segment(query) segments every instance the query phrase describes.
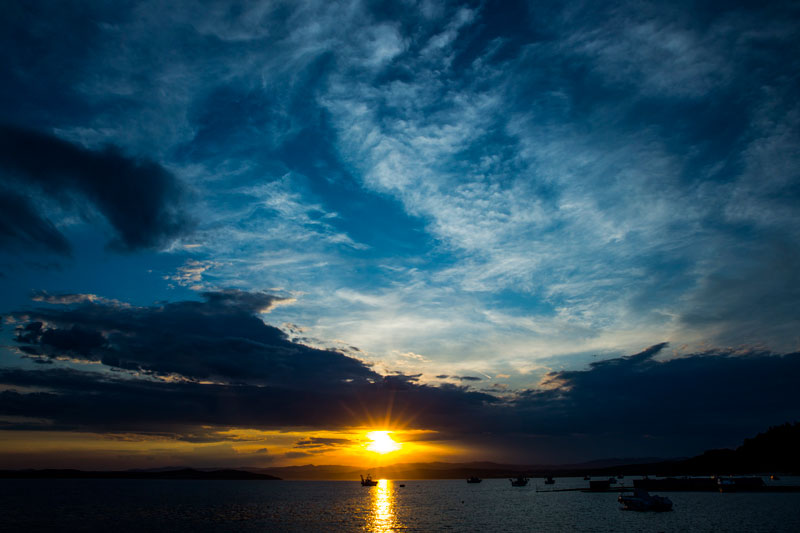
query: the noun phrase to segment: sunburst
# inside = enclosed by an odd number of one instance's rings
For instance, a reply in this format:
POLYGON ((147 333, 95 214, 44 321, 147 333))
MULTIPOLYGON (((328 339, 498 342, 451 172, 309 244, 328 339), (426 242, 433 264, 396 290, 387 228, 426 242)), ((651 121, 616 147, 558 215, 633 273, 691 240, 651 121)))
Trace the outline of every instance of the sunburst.
POLYGON ((372 441, 366 446, 367 450, 381 454, 387 454, 401 449, 403 445, 391 439, 390 431, 371 431, 365 436, 372 441))

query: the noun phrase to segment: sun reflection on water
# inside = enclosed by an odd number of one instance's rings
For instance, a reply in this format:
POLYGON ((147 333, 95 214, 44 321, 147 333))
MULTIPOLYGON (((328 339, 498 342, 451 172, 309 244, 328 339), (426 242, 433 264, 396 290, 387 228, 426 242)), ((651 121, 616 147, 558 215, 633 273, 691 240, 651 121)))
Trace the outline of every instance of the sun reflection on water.
POLYGON ((392 482, 382 479, 378 481, 378 485, 372 489, 372 514, 371 518, 370 531, 381 532, 385 532, 392 531, 401 527, 396 523, 395 508, 395 493, 392 482))

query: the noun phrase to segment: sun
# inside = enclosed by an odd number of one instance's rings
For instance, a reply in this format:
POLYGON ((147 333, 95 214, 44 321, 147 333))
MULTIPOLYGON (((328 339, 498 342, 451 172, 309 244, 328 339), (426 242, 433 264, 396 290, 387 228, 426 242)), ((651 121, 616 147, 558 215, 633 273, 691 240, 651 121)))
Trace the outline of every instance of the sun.
POLYGON ((389 431, 374 431, 367 433, 366 437, 372 441, 366 446, 367 450, 381 454, 384 454, 396 451, 401 449, 402 445, 394 441, 391 437, 389 431))

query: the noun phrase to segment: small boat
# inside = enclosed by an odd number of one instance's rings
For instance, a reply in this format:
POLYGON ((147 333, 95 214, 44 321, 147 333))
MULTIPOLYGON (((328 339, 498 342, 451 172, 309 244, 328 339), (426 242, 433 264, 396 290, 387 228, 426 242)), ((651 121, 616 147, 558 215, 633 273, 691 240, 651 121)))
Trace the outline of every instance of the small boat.
POLYGON ((583 479, 589 481, 587 480, 591 480, 591 477, 589 475, 585 475, 583 479))
POLYGON ((523 487, 527 485, 529 480, 530 479, 523 476, 519 476, 515 479, 510 479, 511 483, 512 486, 517 487, 523 487))
POLYGON ((780 476, 776 474, 772 474, 774 475, 770 475, 770 479, 774 481, 776 480, 780 480, 780 476))
POLYGON ((620 495, 617 500, 622 506, 622 510, 645 511, 657 511, 655 512, 671 511, 673 506, 672 502, 668 498, 655 495, 650 495, 645 489, 634 489, 634 495, 620 495))
POLYGON ((624 479, 624 475, 617 475, 617 479, 624 479))
POLYGON ((610 477, 608 480, 609 483, 611 484, 615 484, 617 483, 617 479, 613 477, 610 477))
POLYGON ((481 483, 482 481, 482 479, 476 476, 472 476, 466 479, 467 483, 481 483))
POLYGON ((718 477, 717 482, 718 488, 720 492, 758 491, 764 487, 764 480, 760 477, 736 477, 731 476, 727 477, 718 477))
POLYGON ((608 480, 589 480, 589 492, 602 492, 610 490, 610 485, 608 480))
POLYGON ((546 484, 550 485, 555 484, 555 481, 552 476, 547 476, 544 482, 546 484))
POLYGON ((374 486, 378 485, 378 481, 376 480, 372 480, 371 475, 372 474, 367 474, 366 479, 362 474, 361 479, 361 485, 364 486, 374 486))

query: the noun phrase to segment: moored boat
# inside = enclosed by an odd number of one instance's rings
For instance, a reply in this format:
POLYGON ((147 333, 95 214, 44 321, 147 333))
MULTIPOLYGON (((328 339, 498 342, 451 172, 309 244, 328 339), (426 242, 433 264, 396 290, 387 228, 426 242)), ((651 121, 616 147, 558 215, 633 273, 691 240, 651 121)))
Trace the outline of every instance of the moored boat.
POLYGON ((655 495, 651 495, 643 489, 634 489, 634 495, 620 495, 617 500, 622 506, 622 510, 645 511, 651 511, 660 512, 672 510, 673 505, 670 499, 665 497, 655 495))
POLYGON ((547 476, 545 479, 544 483, 550 485, 555 484, 555 481, 552 476, 547 476))
POLYGON ((512 486, 517 487, 522 487, 527 485, 529 480, 529 478, 523 476, 519 476, 515 479, 510 479, 511 483, 512 486))
POLYGON ((366 479, 362 474, 361 477, 361 485, 364 486, 374 486, 378 485, 378 481, 376 480, 372 480, 371 475, 372 474, 367 474, 366 479))
POLYGON ((466 479, 467 483, 481 483, 482 481, 482 479, 476 476, 472 476, 466 479))

